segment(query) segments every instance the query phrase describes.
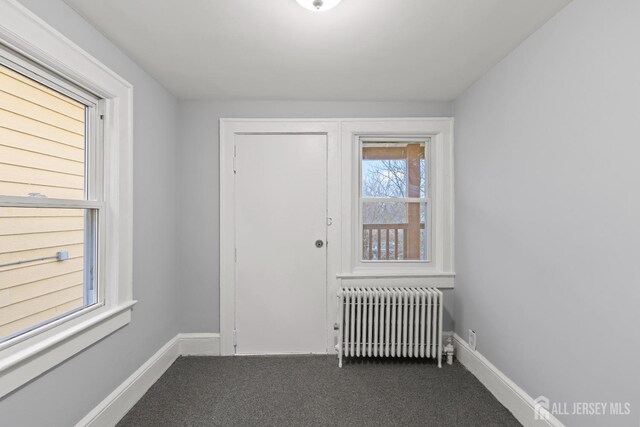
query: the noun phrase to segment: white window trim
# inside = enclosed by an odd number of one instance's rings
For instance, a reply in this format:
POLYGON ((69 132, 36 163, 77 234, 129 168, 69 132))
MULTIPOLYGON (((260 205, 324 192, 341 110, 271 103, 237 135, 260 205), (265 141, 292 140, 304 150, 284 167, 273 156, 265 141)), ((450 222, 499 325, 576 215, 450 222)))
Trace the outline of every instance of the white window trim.
POLYGON ((221 355, 234 355, 235 302, 234 169, 234 143, 236 134, 267 133, 311 133, 328 135, 328 214, 332 225, 328 227, 327 242, 341 242, 329 245, 327 264, 327 331, 328 349, 330 353, 335 351, 335 333, 333 326, 338 313, 335 298, 340 285, 369 286, 382 285, 389 286, 434 286, 442 289, 454 287, 453 252, 453 118, 353 119, 328 118, 324 119, 220 119, 219 175, 220 181, 220 329, 221 355), (354 269, 354 243, 352 239, 357 229, 358 217, 353 214, 354 204, 359 203, 359 144, 353 142, 362 135, 387 137, 394 136, 419 136, 431 138, 431 144, 439 147, 437 158, 433 159, 442 175, 437 183, 439 196, 440 222, 431 228, 440 227, 437 238, 441 240, 437 261, 428 263, 423 262, 415 263, 419 268, 407 269, 402 262, 398 268, 374 268, 365 271, 354 269))
POLYGON ((343 270, 338 276, 341 280, 350 280, 350 285, 375 283, 379 279, 389 284, 424 285, 436 285, 440 287, 453 287, 454 270, 453 259, 453 118, 408 118, 406 119, 377 119, 343 120, 341 128, 342 162, 342 178, 343 270), (361 234, 360 201, 360 156, 361 138, 386 138, 401 138, 430 139, 429 148, 430 176, 431 228, 429 261, 373 262, 365 262, 360 259, 361 234))
MULTIPOLYGON (((101 235, 105 241, 103 261, 99 279, 104 296, 103 302, 86 308, 8 341, 0 345, 0 398, 103 338, 130 322, 132 306, 137 302, 132 299, 132 151, 133 133, 132 86, 15 0, 0 0, 0 43, 57 74, 64 76, 74 83, 104 99, 104 111, 105 117, 103 143, 104 185, 104 212, 101 216, 101 235)), ((22 199, 5 202, 13 205, 17 202, 26 206, 36 202, 22 199)))

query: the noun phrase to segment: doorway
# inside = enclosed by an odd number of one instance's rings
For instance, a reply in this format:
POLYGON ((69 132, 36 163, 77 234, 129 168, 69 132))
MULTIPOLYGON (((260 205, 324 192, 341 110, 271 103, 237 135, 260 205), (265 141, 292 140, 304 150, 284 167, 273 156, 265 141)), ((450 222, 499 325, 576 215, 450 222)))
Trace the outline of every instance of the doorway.
POLYGON ((340 124, 334 120, 296 119, 220 119, 220 220, 220 303, 220 355, 255 354, 336 353, 336 334, 334 329, 337 313, 338 274, 342 260, 342 197, 341 150, 338 137, 340 124))
POLYGON ((286 354, 327 352, 326 325, 327 245, 327 136, 315 134, 244 134, 235 137, 235 354, 286 354))

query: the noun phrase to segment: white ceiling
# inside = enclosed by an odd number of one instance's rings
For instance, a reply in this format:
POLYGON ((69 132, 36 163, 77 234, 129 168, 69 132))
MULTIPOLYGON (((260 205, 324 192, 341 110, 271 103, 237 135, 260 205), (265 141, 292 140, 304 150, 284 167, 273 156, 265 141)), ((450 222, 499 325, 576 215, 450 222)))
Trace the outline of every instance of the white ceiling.
POLYGON ((332 10, 319 13, 310 12, 291 0, 64 0, 125 51, 175 95, 183 99, 322 100, 452 100, 571 0, 345 0, 332 10))

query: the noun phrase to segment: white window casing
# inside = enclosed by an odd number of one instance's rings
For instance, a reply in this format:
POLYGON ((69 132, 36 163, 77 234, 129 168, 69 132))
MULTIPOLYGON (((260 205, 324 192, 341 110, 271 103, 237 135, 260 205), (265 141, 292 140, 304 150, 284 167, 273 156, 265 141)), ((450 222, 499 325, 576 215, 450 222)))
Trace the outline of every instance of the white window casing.
MULTIPOLYGON (((349 285, 379 283, 407 285, 416 284, 452 287, 454 279, 453 248, 453 118, 409 118, 405 119, 360 119, 343 120, 341 124, 342 170, 342 212, 343 234, 342 239, 343 269, 338 275, 342 282, 349 281, 349 285), (362 200, 360 196, 361 181, 362 141, 385 141, 413 140, 425 142, 428 166, 428 192, 425 198, 428 202, 429 253, 427 261, 362 261, 362 216, 360 211, 362 200)), ((410 199, 389 199, 389 201, 409 201, 410 199)))
POLYGON ((220 185, 220 338, 222 355, 234 355, 235 323, 235 193, 234 180, 236 135, 249 134, 326 134, 328 143, 327 222, 327 326, 328 352, 335 351, 334 321, 337 317, 336 295, 340 286, 374 285, 393 286, 435 286, 441 288, 454 288, 453 243, 453 118, 343 119, 242 119, 220 118, 220 148, 219 163, 220 185), (433 171, 429 201, 433 204, 434 218, 431 225, 433 253, 427 261, 405 262, 364 263, 358 260, 358 251, 360 228, 358 211, 360 183, 360 141, 362 137, 389 139, 410 138, 429 141, 430 166, 433 171))
MULTIPOLYGON (((99 218, 97 254, 99 258, 97 303, 0 343, 0 398, 130 322, 132 306, 136 303, 132 296, 132 101, 133 89, 131 85, 20 4, 14 0, 0 0, 0 46, 0 55, 16 63, 23 57, 55 76, 60 76, 97 97, 88 101, 89 105, 94 105, 93 113, 88 122, 92 141, 87 158, 90 173, 95 173, 94 179, 89 179, 88 199, 78 201, 46 199, 46 207, 88 208, 99 212, 99 218)), ((0 206, 42 207, 45 203, 37 198, 0 197, 0 206)), ((64 88, 65 83, 62 79, 56 82, 64 88)))

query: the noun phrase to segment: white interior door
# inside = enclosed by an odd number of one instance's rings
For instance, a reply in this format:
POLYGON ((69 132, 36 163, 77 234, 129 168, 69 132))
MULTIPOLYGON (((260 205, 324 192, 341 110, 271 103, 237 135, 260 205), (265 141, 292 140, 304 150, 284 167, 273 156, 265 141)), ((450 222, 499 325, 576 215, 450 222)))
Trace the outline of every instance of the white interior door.
POLYGON ((327 163, 327 135, 276 134, 253 135, 236 135, 235 216, 236 255, 235 312, 236 354, 327 353, 326 305, 327 163), (322 247, 317 247, 316 241, 322 242, 322 247))

